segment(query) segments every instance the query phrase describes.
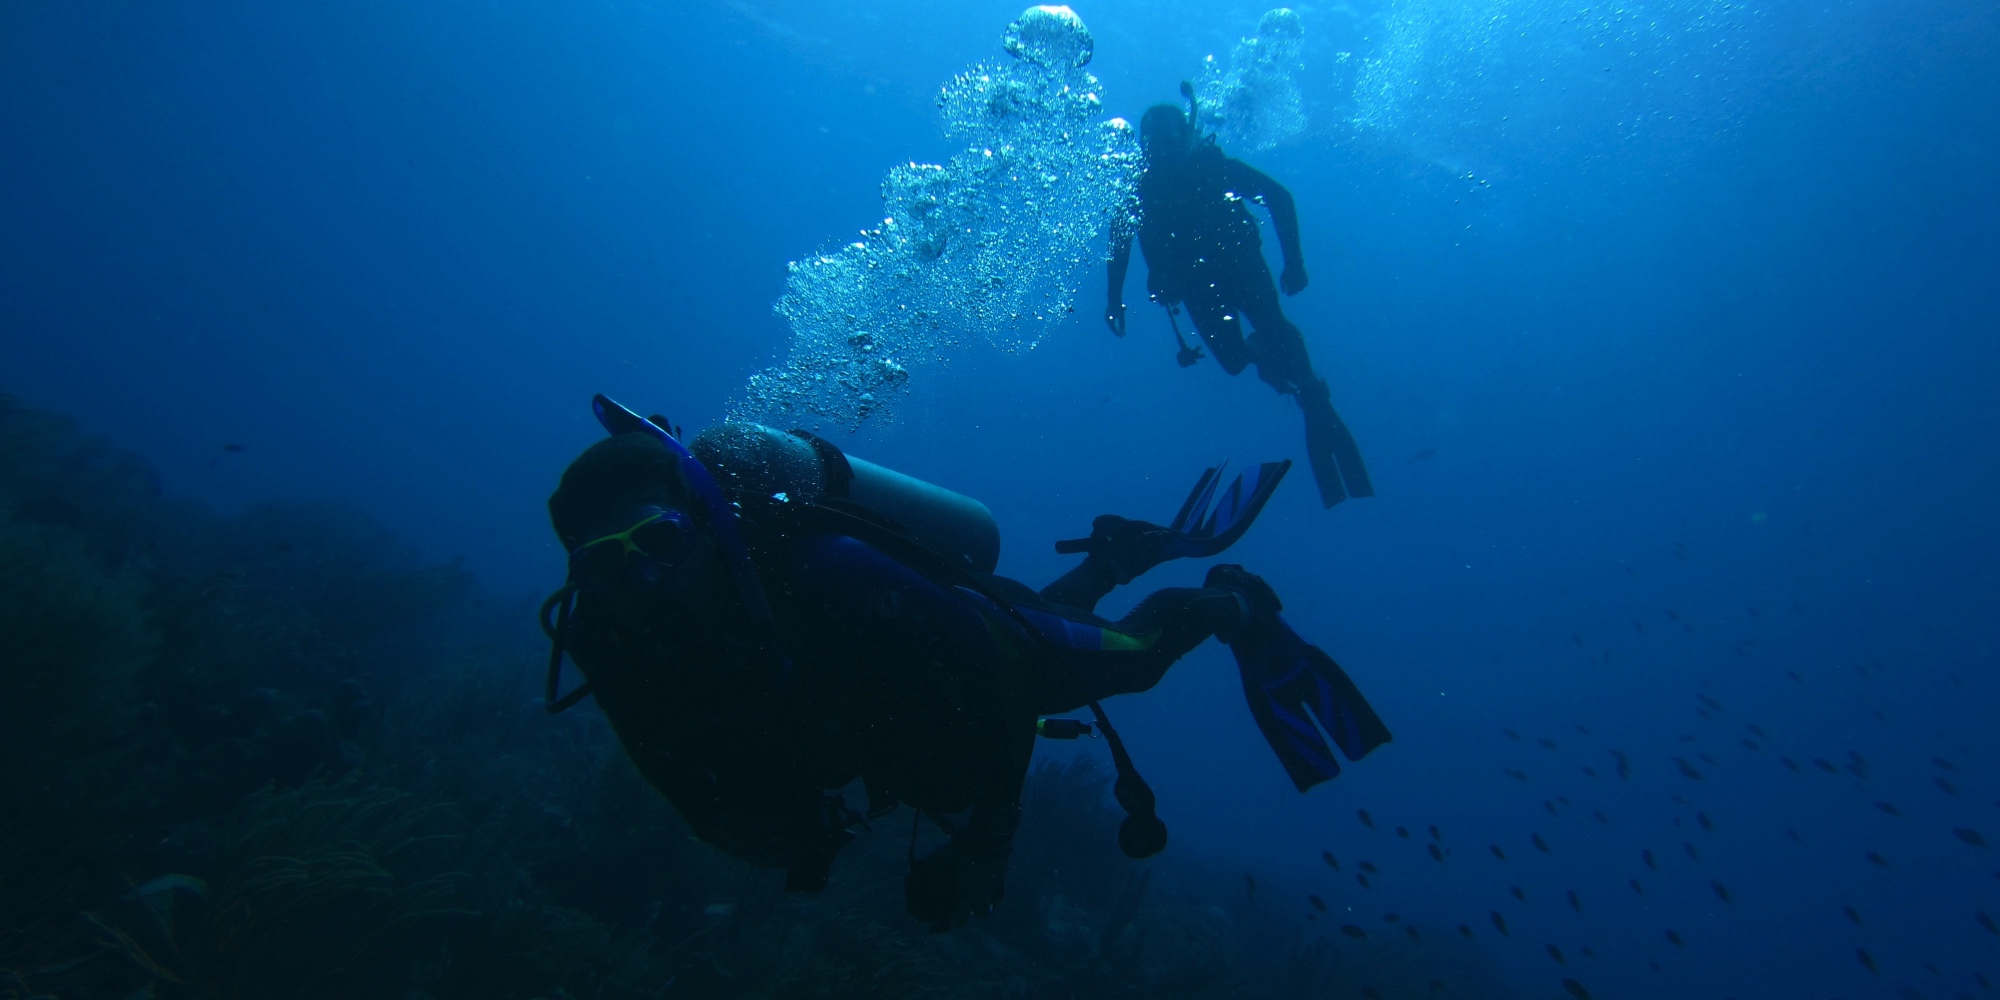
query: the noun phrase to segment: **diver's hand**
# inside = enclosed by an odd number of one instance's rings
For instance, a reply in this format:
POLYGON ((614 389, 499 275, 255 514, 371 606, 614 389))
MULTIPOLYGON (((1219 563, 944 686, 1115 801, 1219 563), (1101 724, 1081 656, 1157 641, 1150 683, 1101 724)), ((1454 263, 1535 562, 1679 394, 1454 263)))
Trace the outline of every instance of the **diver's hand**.
POLYGON ((1010 850, 1003 843, 963 833, 939 849, 913 863, 905 881, 906 908, 909 915, 925 923, 934 934, 966 925, 970 916, 986 917, 1004 895, 1004 878, 1010 850))
POLYGON ((1107 304, 1105 319, 1108 327, 1116 336, 1123 337, 1126 332, 1126 306, 1122 301, 1112 300, 1107 304))
POLYGON ((1297 294, 1306 288, 1309 282, 1308 274, 1301 264, 1287 264, 1280 275, 1280 286, 1285 295, 1292 296, 1297 294))

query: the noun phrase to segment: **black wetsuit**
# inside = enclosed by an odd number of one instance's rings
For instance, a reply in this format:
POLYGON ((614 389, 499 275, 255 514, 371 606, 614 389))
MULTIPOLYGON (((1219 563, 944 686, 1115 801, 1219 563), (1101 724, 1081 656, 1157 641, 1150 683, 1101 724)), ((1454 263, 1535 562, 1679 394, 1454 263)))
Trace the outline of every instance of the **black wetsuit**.
POLYGON ((631 758, 702 839, 758 866, 787 868, 791 889, 818 889, 855 816, 834 792, 861 777, 874 814, 904 802, 936 815, 972 810, 959 834, 1005 845, 1014 828, 1039 716, 1071 711, 1095 700, 1152 687, 1174 661, 1240 616, 1241 604, 1228 590, 1183 588, 1156 591, 1118 623, 1096 618, 1089 609, 1118 583, 1118 573, 1095 555, 1039 594, 1013 580, 956 570, 887 529, 849 513, 795 504, 746 513, 742 521, 791 663, 783 677, 772 675, 733 623, 663 622, 643 630, 621 625, 580 597, 569 647, 631 758))
MULTIPOLYGON (((1235 376, 1254 363, 1262 380, 1297 400, 1305 416, 1308 458, 1324 502, 1329 506, 1348 495, 1369 496, 1373 492, 1357 447, 1334 409, 1325 382, 1314 372, 1301 331, 1285 317, 1262 247, 1259 229, 1247 206, 1253 200, 1269 209, 1288 274, 1296 270, 1292 292, 1303 286, 1304 275, 1297 217, 1292 196, 1282 184, 1244 163, 1224 155, 1212 141, 1202 141, 1180 164, 1150 167, 1138 184, 1139 222, 1136 235, 1148 268, 1147 286, 1150 297, 1171 308, 1183 304, 1201 338, 1224 370, 1235 376), (1254 330, 1248 338, 1242 333, 1245 318, 1254 330)), ((1114 233, 1107 283, 1113 317, 1120 316, 1133 232, 1114 233)))

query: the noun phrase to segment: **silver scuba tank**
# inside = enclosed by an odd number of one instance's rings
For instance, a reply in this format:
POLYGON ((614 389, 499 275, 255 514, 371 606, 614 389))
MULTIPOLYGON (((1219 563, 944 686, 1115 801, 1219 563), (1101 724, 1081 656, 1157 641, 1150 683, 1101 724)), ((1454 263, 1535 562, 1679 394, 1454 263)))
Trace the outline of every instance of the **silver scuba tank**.
POLYGON ((757 423, 727 422, 703 431, 692 440, 689 450, 708 469, 731 501, 784 495, 789 500, 810 502, 832 497, 853 503, 898 525, 911 538, 954 563, 985 574, 996 569, 1000 545, 998 525, 989 509, 977 500, 842 452, 836 445, 803 431, 785 432, 757 423))

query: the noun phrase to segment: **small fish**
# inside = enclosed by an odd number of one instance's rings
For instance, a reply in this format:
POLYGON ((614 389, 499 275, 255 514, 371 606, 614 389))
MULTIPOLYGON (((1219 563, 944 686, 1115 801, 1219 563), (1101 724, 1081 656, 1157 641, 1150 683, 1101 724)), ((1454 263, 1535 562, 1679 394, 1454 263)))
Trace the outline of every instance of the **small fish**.
POLYGON ((1415 926, 1406 924, 1405 929, 1410 939, 1414 942, 1422 940, 1420 934, 1415 926))
POLYGON ((1955 828, 1952 832, 1958 839, 1970 846, 1986 850, 1988 844, 1977 830, 1969 828, 1955 828))
POLYGON ((225 443, 221 445, 221 450, 228 453, 242 453, 248 449, 245 445, 234 443, 225 443))
POLYGON ((1593 810, 1592 815, 1595 820, 1601 824, 1607 826, 1611 825, 1607 816, 1601 811, 1597 810, 1593 810))
POLYGON ((1691 859, 1698 862, 1700 858, 1698 853, 1691 842, 1684 842, 1683 846, 1685 851, 1691 859))
POLYGON ((1370 884, 1366 874, 1357 874, 1356 878, 1359 885, 1365 889, 1370 888, 1370 884))
POLYGON ((1372 817, 1366 809, 1361 809, 1357 811, 1357 816, 1360 822, 1366 827, 1371 830, 1375 829, 1375 825, 1372 817))
POLYGON ((1441 834, 1438 826, 1433 824, 1428 827, 1429 834, 1432 840, 1441 842, 1441 834))
POLYGON ((1954 763, 1947 759, 1940 757, 1932 757, 1932 763, 1939 768, 1948 771, 1956 771, 1958 768, 1954 763))
POLYGON ((1434 458, 1438 453, 1436 448, 1431 448, 1427 447, 1422 449, 1413 455, 1408 463, 1412 465, 1434 458))
POLYGON ((1504 936, 1508 936, 1508 931, 1504 917, 1497 910, 1491 912, 1490 916, 1493 924, 1497 931, 1504 936))
POLYGON ((1781 756, 1780 761, 1785 767, 1794 772, 1801 772, 1801 769, 1797 762, 1788 756, 1781 756))
POLYGON ((1538 833, 1531 833, 1531 840, 1536 849, 1544 853, 1550 853, 1550 849, 1546 842, 1540 837, 1538 833))
POLYGON ((1868 851, 1865 856, 1869 862, 1883 868, 1888 868, 1889 865, 1884 856, 1877 852, 1873 851, 1868 851))
POLYGON ((1510 886, 1510 894, 1514 896, 1519 902, 1527 903, 1524 890, 1517 885, 1515 886, 1510 886))
POLYGON ((1444 861, 1444 855, 1442 850, 1438 844, 1434 843, 1426 845, 1427 851, 1434 860, 1441 863, 1444 861))
POLYGON ((1746 726, 1747 730, 1760 740, 1768 738, 1764 730, 1757 723, 1748 723, 1746 726))
POLYGON ((1892 803, 1885 801, 1878 801, 1874 804, 1878 810, 1888 815, 1900 817, 1902 814, 1898 808, 1892 803))
POLYGON ((1796 842, 1803 843, 1803 837, 1795 830, 1788 827, 1785 831, 1788 838, 1796 842))
POLYGON ((1526 783, 1529 779, 1525 772, 1519 769, 1508 767, 1502 767, 1503 773, 1510 777, 1526 783))
POLYGON ((1975 980, 1979 986, 1983 991, 1991 991, 1991 985, 1986 975, 1982 972, 1975 972, 1975 980))
POLYGON ((1326 912, 1327 907, 1324 901, 1316 895, 1308 894, 1307 900, 1315 909, 1321 912, 1326 912))
POLYGON ((1850 904, 1843 904, 1842 909, 1845 916, 1857 926, 1863 926, 1863 922, 1857 910, 1850 904))
POLYGON ((1628 780, 1630 772, 1628 757, 1621 750, 1611 750, 1610 754, 1616 762, 1616 773, 1621 780, 1628 780))
POLYGON ((1702 780, 1702 774, 1690 765, 1684 758, 1674 756, 1673 760, 1680 774, 1684 777, 1694 780, 1702 780))
POLYGON ((1334 855, 1329 851, 1322 851, 1322 859, 1328 866, 1335 870, 1340 870, 1340 867, 1334 855))
POLYGON ((1378 873, 1379 869, 1369 861, 1363 859, 1357 866, 1361 871, 1371 873, 1378 873))
POLYGON ((1457 925, 1457 931, 1464 937, 1469 939, 1473 937, 1473 932, 1469 925, 1461 923, 1457 925))
POLYGON ((1636 879, 1632 879, 1628 881, 1630 886, 1636 894, 1644 894, 1644 890, 1642 884, 1636 879))
POLYGON ((1699 825, 1707 832, 1713 832, 1714 826, 1709 817, 1703 812, 1698 812, 1696 818, 1699 825))
POLYGON ((1538 738, 1536 742, 1543 747, 1550 750, 1557 750, 1557 745, 1551 740, 1547 738, 1538 738))
POLYGON ((1722 711, 1724 706, 1716 699, 1706 694, 1697 693, 1696 697, 1698 702, 1711 709, 1717 711, 1722 711))
POLYGON ((1585 766, 1581 769, 1583 774, 1593 779, 1597 779, 1599 776, 1595 770, 1595 769, 1589 766, 1585 766))
POLYGON ((2000 937, 2000 926, 1996 926, 1994 919, 1983 911, 1980 911, 1975 914, 1977 921, 1981 927, 1990 933, 2000 937))
POLYGON ((1698 758, 1711 766, 1719 766, 1720 762, 1710 754, 1705 751, 1697 753, 1698 758))
POLYGON ((1567 963, 1565 958, 1559 947, 1553 943, 1550 943, 1545 946, 1546 953, 1559 964, 1566 967, 1567 963))
POLYGON ((1957 795, 1957 790, 1951 782, 1940 776, 1933 779, 1935 786, 1941 790, 1948 794, 1957 795))
POLYGON ((1874 958, 1865 948, 1856 948, 1856 954, 1857 960, 1872 974, 1880 975, 1874 958))
POLYGON ((1406 827, 1402 826, 1398 826, 1396 829, 1396 833, 1400 839, 1409 839, 1410 833, 1406 827))
POLYGON ((1756 752, 1761 750, 1761 745, 1754 740, 1746 737, 1740 740, 1740 744, 1746 749, 1751 751, 1756 752))
POLYGON ((1502 732, 1508 739, 1519 741, 1521 738, 1517 732, 1511 729, 1503 729, 1502 732))
POLYGON ((1246 881, 1246 894, 1248 898, 1254 899, 1257 886, 1256 881, 1251 874, 1245 873, 1244 877, 1246 881))
POLYGON ((1668 929, 1665 933, 1665 937, 1668 942, 1677 946, 1683 945, 1683 941, 1678 933, 1672 929, 1668 929))
POLYGON ((1557 815, 1558 813, 1555 803, 1551 800, 1544 800, 1543 804, 1546 811, 1553 815, 1557 815))
POLYGON ((1718 898, 1726 904, 1732 903, 1732 899, 1728 888, 1718 880, 1712 878, 1711 883, 1711 887, 1718 898))
POLYGON ((1662 973, 1664 968, 1656 961, 1649 960, 1648 965, 1651 970, 1656 973, 1662 973))
POLYGON ((1384 913, 1383 921, 1387 923, 1396 923, 1400 921, 1400 917, 1399 914, 1392 912, 1384 913))
POLYGON ((1797 671, 1787 670, 1785 672, 1789 679, 1796 683, 1803 684, 1803 677, 1796 672, 1797 671))
POLYGON ((1653 853, 1648 849, 1643 849, 1641 853, 1643 861, 1648 868, 1652 870, 1657 870, 1657 865, 1653 853))
POLYGON ((1823 758, 1814 758, 1813 762, 1814 766, 1827 773, 1838 773, 1838 767, 1831 762, 1823 758))
POLYGON ((1591 995, 1583 985, 1573 978, 1565 978, 1561 980, 1561 984, 1566 991, 1577 1000, 1592 1000, 1591 995))
POLYGON ((1493 856, 1504 862, 1508 859, 1502 848, 1496 844, 1490 844, 1489 849, 1493 856))
POLYGON ((1582 909, 1580 898, 1577 892, 1573 888, 1566 891, 1567 899, 1573 910, 1580 913, 1582 909))
POLYGON ((1340 931, 1347 936, 1354 939, 1361 939, 1367 937, 1367 932, 1362 928, 1356 925, 1350 923, 1341 925, 1340 931))

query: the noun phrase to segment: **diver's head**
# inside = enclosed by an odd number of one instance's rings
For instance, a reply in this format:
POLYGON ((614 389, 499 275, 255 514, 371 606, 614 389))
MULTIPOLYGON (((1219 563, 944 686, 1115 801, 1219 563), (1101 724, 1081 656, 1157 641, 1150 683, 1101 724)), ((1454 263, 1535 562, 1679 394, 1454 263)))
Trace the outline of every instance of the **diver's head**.
POLYGON ((1186 113, 1180 106, 1162 103, 1154 105, 1145 112, 1140 123, 1140 138, 1150 166, 1172 166, 1184 161, 1194 148, 1195 134, 1186 113))
POLYGON ((712 611, 727 583, 714 540, 702 522, 676 457, 655 436, 626 432, 597 443, 571 464, 548 503, 553 526, 570 558, 570 578, 586 602, 595 603, 631 624, 652 628, 664 614, 676 618, 712 611))

